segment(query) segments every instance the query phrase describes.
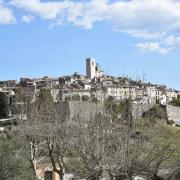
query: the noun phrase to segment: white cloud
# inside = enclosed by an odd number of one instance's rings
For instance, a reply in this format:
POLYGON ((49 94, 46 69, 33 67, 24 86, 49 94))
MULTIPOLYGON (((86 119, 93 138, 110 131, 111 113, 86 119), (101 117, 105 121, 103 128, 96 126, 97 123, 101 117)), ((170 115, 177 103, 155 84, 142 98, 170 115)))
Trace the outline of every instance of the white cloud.
POLYGON ((34 20, 34 16, 30 15, 23 15, 22 18, 23 21, 27 23, 29 23, 34 20))
POLYGON ((8 8, 3 5, 3 1, 0 1, 0 24, 11 24, 15 23, 16 20, 14 16, 12 11, 8 8))
POLYGON ((180 2, 175 0, 137 0, 125 1, 119 0, 115 1, 105 0, 74 1, 70 0, 54 1, 48 1, 44 2, 40 0, 11 0, 11 4, 26 11, 33 13, 45 19, 62 19, 62 17, 67 21, 79 26, 82 26, 86 28, 91 28, 95 22, 102 21, 107 21, 111 22, 121 29, 131 30, 132 29, 138 30, 147 29, 149 32, 154 31, 162 32, 166 31, 179 30, 180 28, 180 2))
POLYGON ((180 16, 180 12, 179 10, 180 6, 180 2, 175 0, 133 0, 129 1, 117 1, 108 6, 111 13, 111 18, 116 24, 119 28, 128 29, 147 29, 151 31, 156 31, 161 32, 174 30, 180 28, 180 22, 179 24, 180 16))
POLYGON ((22 9, 35 15, 39 16, 44 19, 53 19, 57 21, 58 23, 64 21, 68 23, 72 23, 77 26, 81 26, 88 29, 92 28, 94 22, 101 21, 105 20, 107 9, 108 11, 108 5, 106 1, 107 0, 92 0, 88 2, 81 2, 83 1, 75 2, 67 0, 66 0, 59 2, 55 1, 43 2, 39 0, 33 0, 29 1, 25 0, 12 0, 10 4, 22 9))
POLYGON ((176 46, 180 47, 180 36, 176 36, 170 35, 172 36, 169 36, 164 39, 164 43, 169 46, 176 46))
MULTIPOLYGON (((10 3, 10 4, 22 9, 28 12, 30 12, 34 14, 35 15, 39 16, 44 19, 55 19, 61 16, 65 15, 66 11, 70 9, 74 6, 74 7, 76 6, 77 7, 79 3, 74 3, 70 1, 63 1, 59 2, 55 1, 46 2, 42 2, 39 0, 12 0, 10 3)), ((78 12, 78 9, 77 10, 78 12)))
POLYGON ((159 43, 155 42, 147 42, 143 43, 140 43, 136 44, 136 47, 142 51, 142 52, 147 53, 155 53, 166 54, 173 50, 175 48, 171 47, 161 47, 161 45, 159 43))
POLYGON ((162 39, 164 36, 165 38, 166 32, 161 32, 163 33, 157 32, 150 32, 149 30, 145 29, 140 29, 142 30, 138 29, 129 29, 127 30, 121 30, 121 31, 130 35, 133 37, 138 38, 142 38, 147 40, 154 39, 162 39))
MULTIPOLYGON (((60 25, 69 23, 78 26, 88 29, 92 29, 95 23, 105 21, 113 25, 117 29, 124 32, 128 33, 132 37, 144 39, 148 40, 152 39, 158 41, 157 43, 151 42, 140 43, 135 46, 137 47, 145 52, 157 52, 163 54, 165 54, 180 46, 180 36, 172 36, 175 32, 178 34, 180 30, 180 1, 176 0, 114 0, 116 1, 108 0, 81 0, 77 1, 71 0, 63 0, 59 1, 55 0, 10 0, 10 5, 22 10, 35 16, 39 16, 43 19, 51 20, 53 21, 51 27, 57 24, 60 25)), ((31 21, 29 17, 24 16, 23 20, 27 22, 31 21)))
MULTIPOLYGON (((75 25, 84 27, 88 29, 90 29, 92 28, 94 23, 96 22, 100 22, 108 19, 108 12, 109 8, 107 3, 106 0, 93 0, 88 3, 82 3, 80 9, 78 16, 74 16, 74 18, 71 18, 71 14, 69 17, 68 15, 68 21, 69 21, 75 24, 75 25)), ((69 11, 71 12, 70 15, 72 12, 72 10, 69 11)))

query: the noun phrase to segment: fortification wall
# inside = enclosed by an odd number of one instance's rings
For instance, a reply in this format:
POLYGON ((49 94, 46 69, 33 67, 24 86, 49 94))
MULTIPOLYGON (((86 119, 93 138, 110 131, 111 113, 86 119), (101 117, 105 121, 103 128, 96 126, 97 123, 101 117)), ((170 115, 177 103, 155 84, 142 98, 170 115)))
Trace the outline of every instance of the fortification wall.
POLYGON ((58 108, 60 111, 61 116, 63 116, 65 120, 65 118, 67 118, 73 121, 78 117, 82 117, 80 118, 86 120, 87 118, 92 116, 92 115, 97 113, 101 111, 101 105, 98 103, 87 102, 77 101, 70 101, 66 102, 62 102, 58 103, 58 108))
MULTIPOLYGON (((96 114, 102 111, 103 107, 102 109, 103 105, 102 104, 89 102, 75 101, 70 101, 66 102, 60 102, 58 107, 60 111, 62 117, 63 115, 65 120, 66 116, 69 119, 73 121, 79 116, 80 118, 85 120, 89 118, 87 117, 92 117, 93 114, 96 114), (63 112, 62 110, 63 108, 63 112)), ((155 105, 153 104, 146 104, 136 103, 138 104, 133 103, 132 106, 133 111, 132 113, 134 118, 141 118, 144 112, 148 111, 150 109, 155 105)), ((102 113, 104 113, 103 111, 102 113)))
POLYGON ((176 107, 168 105, 166 107, 168 119, 170 122, 172 120, 173 121, 175 125, 180 125, 180 107, 176 107))
POLYGON ((139 104, 134 104, 132 105, 133 109, 133 117, 136 118, 141 118, 144 112, 148 111, 150 109, 156 105, 152 104, 141 104, 137 103, 139 104))

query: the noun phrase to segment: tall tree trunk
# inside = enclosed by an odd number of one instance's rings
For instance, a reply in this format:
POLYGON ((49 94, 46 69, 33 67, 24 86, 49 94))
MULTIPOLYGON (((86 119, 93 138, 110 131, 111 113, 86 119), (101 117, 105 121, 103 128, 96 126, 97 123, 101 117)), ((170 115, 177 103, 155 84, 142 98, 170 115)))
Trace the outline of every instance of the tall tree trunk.
POLYGON ((36 167, 36 161, 34 160, 32 160, 30 161, 33 173, 34 178, 35 180, 39 180, 39 178, 37 174, 36 167))
POLYGON ((53 167, 53 171, 57 173, 59 175, 59 179, 62 180, 63 180, 64 172, 63 174, 62 168, 60 165, 59 169, 56 164, 56 162, 53 155, 53 149, 50 144, 51 143, 47 141, 48 149, 49 153, 49 157, 53 167))
POLYGON ((59 172, 60 180, 63 180, 63 178, 65 174, 65 168, 63 167, 65 167, 63 159, 63 156, 62 158, 58 157, 57 160, 58 158, 58 164, 60 169, 59 172))
POLYGON ((59 171, 58 175, 59 173, 59 179, 62 180, 63 180, 64 174, 62 171, 59 171))
POLYGON ((39 180, 39 178, 37 174, 36 168, 36 164, 37 164, 35 159, 36 151, 36 146, 35 141, 32 141, 30 144, 30 161, 33 172, 33 175, 35 180, 39 180))

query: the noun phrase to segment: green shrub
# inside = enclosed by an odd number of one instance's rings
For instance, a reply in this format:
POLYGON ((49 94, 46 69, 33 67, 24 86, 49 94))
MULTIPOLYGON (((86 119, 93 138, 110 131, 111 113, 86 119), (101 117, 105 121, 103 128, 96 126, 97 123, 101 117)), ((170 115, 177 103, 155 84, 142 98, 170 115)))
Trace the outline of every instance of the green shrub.
POLYGON ((66 96, 65 99, 65 101, 71 101, 71 96, 66 96))
POLYGON ((98 99, 94 97, 90 100, 92 100, 92 102, 97 103, 98 101, 98 99))
POLYGON ((180 99, 173 99, 170 104, 177 107, 180 107, 180 99))
POLYGON ((157 105, 153 107, 147 111, 143 113, 143 118, 150 119, 151 119, 151 122, 156 122, 156 119, 167 119, 166 107, 157 105))
POLYGON ((73 101, 80 101, 80 97, 77 93, 77 95, 73 95, 72 98, 73 101))
POLYGON ((88 101, 89 100, 89 96, 85 95, 83 96, 82 97, 82 101, 88 101))

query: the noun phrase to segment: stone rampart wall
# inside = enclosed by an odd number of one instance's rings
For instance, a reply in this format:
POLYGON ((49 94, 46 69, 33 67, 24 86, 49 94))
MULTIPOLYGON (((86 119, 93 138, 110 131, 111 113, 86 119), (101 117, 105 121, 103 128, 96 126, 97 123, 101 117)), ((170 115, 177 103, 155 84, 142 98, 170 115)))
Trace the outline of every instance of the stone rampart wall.
POLYGON ((173 121, 175 125, 180 125, 180 107, 176 107, 168 105, 166 107, 168 119, 170 122, 172 120, 173 121))

